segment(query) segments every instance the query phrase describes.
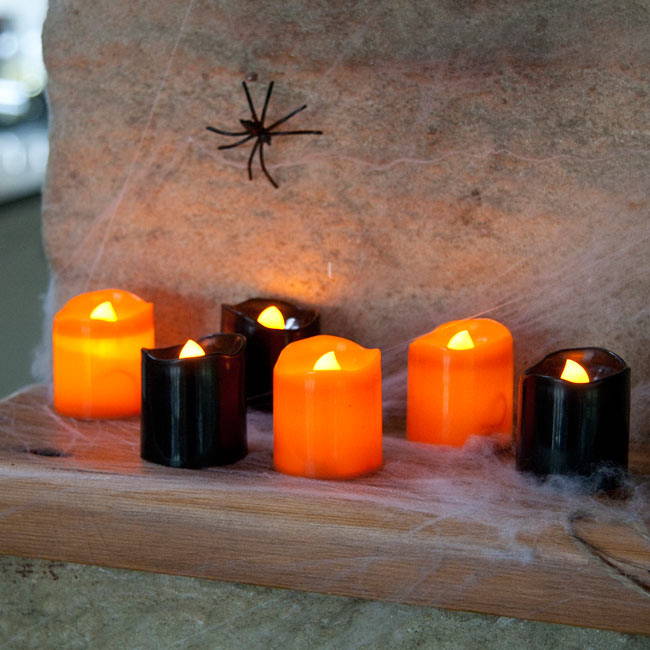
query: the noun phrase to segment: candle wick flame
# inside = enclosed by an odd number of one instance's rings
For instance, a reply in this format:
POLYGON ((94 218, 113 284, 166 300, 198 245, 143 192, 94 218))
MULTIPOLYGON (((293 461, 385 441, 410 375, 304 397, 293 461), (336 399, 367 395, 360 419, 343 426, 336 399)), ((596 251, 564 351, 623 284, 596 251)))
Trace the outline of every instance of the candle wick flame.
POLYGON ((574 383, 589 383, 590 379, 588 374, 584 367, 578 363, 570 359, 567 359, 563 370, 560 377, 562 379, 574 383))
POLYGON ((334 351, 329 351, 321 356, 313 365, 313 371, 342 370, 340 363, 339 363, 334 351))
POLYGON ((110 301, 104 301, 96 306, 90 313, 90 318, 94 320, 100 320, 110 322, 114 322, 118 321, 116 312, 113 305, 110 301))
POLYGON ((468 330, 463 330, 453 335, 449 340, 447 346, 448 349, 457 350, 466 350, 475 348, 475 344, 468 330))
POLYGON ((205 356, 205 352, 201 346, 195 341, 189 338, 183 347, 179 355, 179 359, 198 357, 205 356))
POLYGON ((271 305, 263 310, 259 315, 256 321, 265 327, 272 329, 285 329, 285 320, 282 313, 275 305, 271 305))

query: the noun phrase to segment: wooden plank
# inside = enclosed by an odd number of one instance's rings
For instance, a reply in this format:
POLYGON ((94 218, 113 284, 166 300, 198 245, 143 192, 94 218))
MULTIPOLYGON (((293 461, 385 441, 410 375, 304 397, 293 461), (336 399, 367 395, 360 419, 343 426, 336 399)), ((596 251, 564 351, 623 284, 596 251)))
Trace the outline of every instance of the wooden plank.
MULTIPOLYGON (((197 471, 175 470, 142 462, 139 457, 138 422, 83 422, 62 418, 51 412, 45 390, 37 386, 0 403, 0 553, 4 553, 403 602, 650 634, 648 510, 648 494, 639 486, 630 499, 612 502, 577 494, 565 486, 540 486, 514 472, 511 459, 497 456, 480 447, 473 452, 435 448, 386 437, 385 466, 376 476, 349 482, 311 481, 277 474, 271 470, 271 440, 269 416, 254 413, 250 419, 251 454, 233 467, 197 471)), ((638 454, 633 462, 636 473, 648 473, 648 454, 638 454)))

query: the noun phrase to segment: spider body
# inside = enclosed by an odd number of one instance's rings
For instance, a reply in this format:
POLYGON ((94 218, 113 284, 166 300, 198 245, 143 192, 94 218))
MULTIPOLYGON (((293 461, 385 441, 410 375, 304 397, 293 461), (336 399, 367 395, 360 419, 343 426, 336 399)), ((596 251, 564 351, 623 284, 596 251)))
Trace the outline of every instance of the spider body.
MULTIPOLYGON (((259 138, 264 144, 271 145, 271 135, 263 127, 259 122, 255 122, 250 120, 245 120, 241 119, 240 122, 244 128, 251 136, 259 138)), ((221 149, 222 147, 218 147, 221 149)))
POLYGON ((275 82, 270 82, 260 118, 258 118, 247 84, 244 80, 242 83, 246 96, 252 119, 240 119, 240 123, 244 130, 240 132, 227 131, 210 126, 205 127, 210 131, 222 135, 242 138, 232 144, 219 146, 218 149, 223 150, 237 147, 251 140, 255 139, 248 161, 247 167, 249 180, 253 180, 252 166, 256 151, 259 156, 260 166, 265 176, 274 187, 278 189, 278 185, 266 168, 263 150, 264 145, 271 146, 273 136, 302 135, 308 134, 317 135, 323 134, 321 130, 309 130, 275 131, 276 128, 306 108, 305 104, 268 126, 265 125, 267 110, 275 82))

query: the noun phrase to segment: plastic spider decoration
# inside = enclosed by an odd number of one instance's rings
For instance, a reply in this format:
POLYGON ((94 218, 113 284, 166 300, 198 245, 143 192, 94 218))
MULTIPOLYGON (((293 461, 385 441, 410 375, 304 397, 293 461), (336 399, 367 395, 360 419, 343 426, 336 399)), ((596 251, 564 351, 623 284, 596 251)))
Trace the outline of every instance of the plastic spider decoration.
POLYGON ((236 137, 245 136, 233 144, 218 146, 219 150, 235 148, 253 139, 255 142, 249 156, 247 166, 249 180, 253 180, 252 166, 256 152, 258 152, 260 166, 265 176, 275 188, 279 187, 266 168, 264 157, 264 145, 271 145, 274 136, 302 135, 311 134, 320 136, 323 132, 319 130, 305 130, 275 131, 275 129, 306 108, 306 105, 301 106, 282 118, 267 126, 265 124, 266 115, 273 88, 274 82, 269 83, 260 119, 258 117, 247 85, 244 80, 242 83, 246 96, 252 119, 241 119, 240 122, 245 131, 233 132, 227 131, 210 126, 205 127, 210 131, 220 135, 236 137))

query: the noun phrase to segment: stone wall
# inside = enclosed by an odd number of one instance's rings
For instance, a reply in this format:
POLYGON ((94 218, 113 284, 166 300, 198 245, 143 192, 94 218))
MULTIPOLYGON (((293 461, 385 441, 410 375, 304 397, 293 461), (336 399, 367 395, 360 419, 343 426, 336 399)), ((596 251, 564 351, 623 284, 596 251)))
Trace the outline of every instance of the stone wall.
POLYGON ((650 3, 601 1, 401 0, 255 2, 251 0, 117 0, 106 3, 52 0, 45 30, 45 51, 52 108, 52 149, 44 207, 45 244, 57 282, 57 305, 79 291, 117 285, 156 302, 159 342, 167 344, 218 329, 220 302, 270 294, 320 308, 325 329, 369 345, 392 346, 450 319, 484 313, 507 323, 516 337, 519 369, 558 347, 599 344, 620 353, 633 368, 636 439, 648 435, 650 358, 648 354, 650 99, 650 3), (248 146, 222 152, 216 147, 233 141, 204 130, 208 124, 234 131, 248 114, 240 82, 247 78, 255 100, 261 104, 269 80, 277 82, 268 115, 274 120, 305 102, 309 107, 286 125, 298 129, 323 129, 324 135, 277 138, 266 150, 269 169, 281 186, 274 190, 255 164, 253 183, 246 178, 248 146))

